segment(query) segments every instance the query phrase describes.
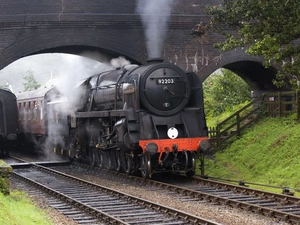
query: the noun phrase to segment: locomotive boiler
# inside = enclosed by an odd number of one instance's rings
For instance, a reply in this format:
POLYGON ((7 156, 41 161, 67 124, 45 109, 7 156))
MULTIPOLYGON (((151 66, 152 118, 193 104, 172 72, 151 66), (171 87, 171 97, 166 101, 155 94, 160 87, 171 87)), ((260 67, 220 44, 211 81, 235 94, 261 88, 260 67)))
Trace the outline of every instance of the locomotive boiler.
POLYGON ((127 65, 118 69, 101 73, 86 79, 79 87, 81 95, 77 105, 78 109, 71 119, 76 130, 76 142, 73 155, 77 158, 87 156, 91 164, 119 171, 123 170, 127 174, 140 171, 144 178, 151 177, 152 173, 171 172, 183 172, 188 176, 194 176, 196 169, 196 160, 199 153, 207 151, 210 147, 203 105, 202 85, 196 73, 187 73, 174 64, 166 63, 159 59, 148 60, 145 65, 127 65))

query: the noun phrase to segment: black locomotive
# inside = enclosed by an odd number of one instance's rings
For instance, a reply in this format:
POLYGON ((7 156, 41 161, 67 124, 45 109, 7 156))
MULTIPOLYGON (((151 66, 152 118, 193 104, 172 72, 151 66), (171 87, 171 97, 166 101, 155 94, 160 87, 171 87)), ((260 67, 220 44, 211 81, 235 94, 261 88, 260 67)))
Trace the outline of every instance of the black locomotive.
POLYGON ((1 155, 8 155, 10 150, 15 146, 19 130, 18 129, 18 113, 16 97, 11 91, 4 89, 0 89, 0 151, 1 155))
POLYGON ((160 60, 150 60, 144 65, 128 65, 116 70, 105 72, 88 78, 80 87, 83 92, 80 98, 81 103, 75 115, 77 131, 77 155, 88 155, 92 164, 98 163, 100 167, 118 170, 122 169, 128 174, 134 171, 141 171, 143 177, 147 178, 153 173, 169 171, 184 171, 189 177, 195 174, 196 157, 198 153, 207 151, 210 147, 203 105, 202 85, 196 73, 186 73, 178 67, 169 63, 164 63, 160 60))
MULTIPOLYGON (((196 160, 199 153, 207 151, 210 147, 203 105, 202 83, 196 73, 186 73, 178 67, 170 63, 164 63, 161 59, 150 60, 144 65, 127 65, 118 69, 101 73, 87 78, 72 92, 80 96, 74 104, 75 111, 67 111, 62 110, 67 103, 56 91, 47 92, 40 104, 44 105, 43 115, 45 129, 42 129, 48 137, 55 151, 61 153, 67 152, 70 157, 79 160, 89 159, 91 165, 123 172, 128 174, 139 171, 144 178, 149 178, 151 174, 171 171, 184 172, 188 176, 194 176, 196 168, 196 160), (54 98, 49 96, 51 92, 56 93, 54 98)), ((32 99, 32 106, 36 100, 32 99)))

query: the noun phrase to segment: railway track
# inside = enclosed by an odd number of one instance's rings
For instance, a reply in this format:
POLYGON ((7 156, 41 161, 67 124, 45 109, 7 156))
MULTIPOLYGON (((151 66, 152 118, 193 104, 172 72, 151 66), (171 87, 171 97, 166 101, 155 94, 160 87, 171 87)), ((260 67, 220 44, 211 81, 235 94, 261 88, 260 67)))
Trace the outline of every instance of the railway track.
MULTIPOLYGON (((168 174, 170 175, 162 177, 163 182, 156 180, 144 179, 134 176, 128 176, 124 174, 109 171, 115 175, 113 176, 118 176, 121 182, 128 182, 132 185, 142 186, 153 191, 162 192, 173 195, 172 197, 178 199, 183 202, 210 202, 216 204, 229 206, 234 208, 238 208, 258 214, 277 219, 293 224, 300 224, 300 198, 282 194, 278 194, 255 189, 250 188, 243 186, 230 184, 212 180, 199 178, 186 178, 185 176, 168 174)), ((85 165, 79 165, 79 167, 86 167, 89 172, 99 174, 100 171, 104 171, 97 168, 91 168, 85 165)))
MULTIPOLYGON (((215 204, 229 206, 235 208, 239 208, 269 217, 278 219, 293 224, 300 224, 300 208, 299 210, 300 199, 295 197, 286 195, 271 193, 245 187, 246 186, 233 185, 207 179, 198 178, 188 179, 185 176, 173 175, 164 176, 160 179, 164 182, 157 180, 147 180, 134 176, 128 176, 124 174, 111 171, 107 171, 99 168, 93 168, 85 165, 74 163, 70 166, 66 164, 60 163, 55 163, 53 169, 76 176, 82 174, 83 179, 87 179, 83 176, 87 174, 94 175, 90 178, 94 183, 93 176, 99 177, 105 179, 109 176, 111 180, 117 180, 121 184, 127 183, 131 186, 135 185, 154 192, 160 192, 169 195, 173 198, 185 202, 199 203, 208 202, 215 204)), ((41 164, 47 166, 51 166, 51 163, 42 162, 41 164)))
POLYGON ((288 195, 274 193, 250 188, 240 185, 235 185, 218 181, 200 178, 195 177, 186 182, 187 178, 183 176, 175 176, 178 178, 170 181, 169 185, 173 184, 173 190, 175 190, 177 185, 181 187, 175 192, 179 192, 184 195, 191 196, 199 200, 204 200, 218 204, 220 204, 238 208, 271 217, 277 218, 283 221, 295 224, 300 224, 300 198, 288 195))
MULTIPOLYGON (((36 195, 40 195, 44 193, 51 194, 51 197, 48 197, 48 204, 75 220, 80 224, 170 224, 204 224, 209 225, 218 224, 211 221, 177 210, 139 198, 116 191, 75 177, 35 163, 22 163, 13 165, 13 175, 14 183, 25 188, 30 185, 36 188, 30 188, 30 192, 36 195)), ((46 165, 51 167, 51 164, 46 165)))

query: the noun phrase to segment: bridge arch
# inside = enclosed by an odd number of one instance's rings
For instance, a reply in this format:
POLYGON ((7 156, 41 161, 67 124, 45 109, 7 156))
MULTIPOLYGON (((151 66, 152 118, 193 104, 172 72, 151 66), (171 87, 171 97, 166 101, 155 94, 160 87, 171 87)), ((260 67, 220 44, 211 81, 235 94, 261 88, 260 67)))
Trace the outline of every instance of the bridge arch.
POLYGON ((61 31, 59 35, 55 32, 51 33, 47 32, 42 34, 34 32, 23 36, 21 40, 16 40, 13 45, 10 46, 3 50, 1 56, 1 66, 2 68, 19 59, 27 56, 42 53, 67 53, 79 55, 86 52, 93 52, 102 56, 102 59, 109 59, 120 56, 124 56, 134 63, 140 63, 139 56, 145 54, 145 47, 140 47, 132 54, 131 46, 143 45, 142 40, 140 43, 132 38, 121 37, 121 34, 102 31, 103 32, 85 32, 79 33, 74 28, 74 32, 69 30, 67 32, 61 31))
MULTIPOLYGON (((279 89, 273 84, 273 80, 276 79, 276 74, 278 70, 274 67, 265 68, 263 65, 263 61, 262 57, 258 57, 250 55, 245 53, 243 49, 236 49, 222 53, 217 57, 213 61, 215 62, 210 64, 202 70, 202 80, 204 80, 209 76, 216 70, 220 68, 224 68, 229 70, 233 72, 242 78, 250 86, 251 90, 256 91, 264 92, 265 91, 273 91, 279 89)), ((289 87, 285 85, 284 89, 289 89, 289 87)))

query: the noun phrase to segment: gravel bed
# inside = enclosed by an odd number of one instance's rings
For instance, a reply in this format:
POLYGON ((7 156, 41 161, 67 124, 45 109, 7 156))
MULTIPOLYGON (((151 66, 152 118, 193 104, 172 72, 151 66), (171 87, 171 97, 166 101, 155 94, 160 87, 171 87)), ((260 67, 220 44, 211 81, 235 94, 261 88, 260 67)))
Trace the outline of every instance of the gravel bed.
POLYGON ((98 175, 93 175, 81 173, 80 174, 76 173, 71 175, 73 175, 97 184, 104 186, 135 196, 173 208, 181 210, 197 216, 201 217, 226 225, 239 225, 243 224, 260 225, 290 225, 290 224, 276 219, 267 217, 249 212, 246 212, 242 210, 210 203, 200 202, 183 202, 177 199, 175 199, 169 195, 158 191, 148 190, 143 185, 129 184, 127 182, 114 180, 111 179, 112 175, 106 178, 98 175))

